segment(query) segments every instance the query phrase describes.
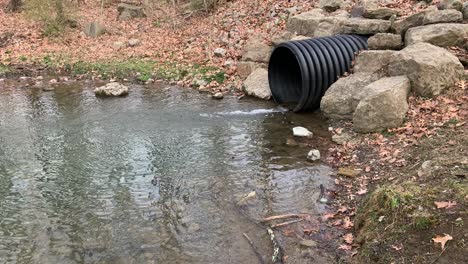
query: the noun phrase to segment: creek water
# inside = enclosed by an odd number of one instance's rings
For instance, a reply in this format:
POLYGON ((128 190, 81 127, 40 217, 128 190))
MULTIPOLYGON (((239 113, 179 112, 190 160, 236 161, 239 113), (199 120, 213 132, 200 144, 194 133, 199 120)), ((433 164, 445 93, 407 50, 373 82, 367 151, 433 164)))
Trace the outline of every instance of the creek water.
POLYGON ((272 252, 271 240, 259 220, 267 216, 288 213, 303 213, 318 214, 323 206, 317 202, 320 184, 329 185, 331 170, 325 165, 308 163, 305 158, 310 147, 285 143, 292 138, 292 127, 301 125, 313 130, 317 139, 328 137, 325 124, 315 115, 299 115, 285 112, 273 103, 247 99, 226 98, 220 101, 209 99, 205 95, 175 87, 133 86, 128 97, 100 99, 94 96, 92 82, 77 82, 59 86, 53 91, 45 92, 40 89, 24 88, 18 83, 0 89, 0 263, 258 263, 258 258, 243 235, 247 234, 267 261, 272 252), (257 195, 243 206, 237 205, 237 201, 254 190, 257 195))

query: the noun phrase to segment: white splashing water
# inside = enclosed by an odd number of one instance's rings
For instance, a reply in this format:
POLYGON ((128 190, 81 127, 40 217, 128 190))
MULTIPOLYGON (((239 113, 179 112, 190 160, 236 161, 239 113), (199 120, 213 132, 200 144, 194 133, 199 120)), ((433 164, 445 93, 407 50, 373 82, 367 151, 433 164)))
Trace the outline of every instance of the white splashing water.
POLYGON ((280 106, 272 109, 256 109, 249 111, 245 111, 239 110, 227 112, 216 112, 212 114, 207 114, 205 113, 199 115, 204 117, 223 116, 244 116, 259 115, 263 115, 275 113, 283 113, 288 111, 289 110, 280 106))

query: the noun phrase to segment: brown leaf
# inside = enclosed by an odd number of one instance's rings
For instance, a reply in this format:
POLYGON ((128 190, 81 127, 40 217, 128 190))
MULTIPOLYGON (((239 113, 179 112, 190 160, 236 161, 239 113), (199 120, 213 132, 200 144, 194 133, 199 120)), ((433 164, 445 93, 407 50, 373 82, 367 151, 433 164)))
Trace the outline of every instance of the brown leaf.
POLYGON ((345 234, 343 237, 344 241, 348 244, 352 244, 354 239, 353 234, 351 233, 347 233, 349 234, 345 234))
POLYGON ((334 218, 336 214, 334 213, 326 213, 328 214, 324 214, 322 217, 323 220, 325 221, 329 219, 334 218))
POLYGON ((349 245, 344 244, 340 245, 338 249, 341 249, 347 251, 351 250, 353 248, 349 245))
POLYGON ((344 220, 344 222, 342 226, 343 228, 348 229, 352 228, 355 225, 352 222, 349 217, 345 217, 344 220))
POLYGON ((356 193, 359 195, 361 195, 367 193, 367 189, 361 189, 356 193))
POLYGON ((436 237, 432 238, 433 242, 436 243, 441 243, 441 248, 444 249, 445 249, 445 245, 449 240, 453 240, 453 237, 447 234, 444 234, 444 236, 441 236, 437 235, 436 237))
POLYGON ((434 202, 434 203, 438 209, 445 208, 451 208, 457 205, 456 201, 450 202, 452 201, 447 201, 449 202, 434 202))

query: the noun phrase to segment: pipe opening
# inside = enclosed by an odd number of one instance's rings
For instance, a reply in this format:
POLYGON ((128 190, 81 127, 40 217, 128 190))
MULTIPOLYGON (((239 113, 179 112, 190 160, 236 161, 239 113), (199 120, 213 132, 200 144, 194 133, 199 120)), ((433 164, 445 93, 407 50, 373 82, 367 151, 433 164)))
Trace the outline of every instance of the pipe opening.
POLYGON ((276 47, 271 55, 269 64, 268 73, 269 83, 273 98, 277 103, 290 108, 295 112, 311 110, 317 110, 320 106, 320 101, 326 90, 342 75, 350 70, 352 63, 357 52, 367 48, 367 38, 354 35, 338 35, 336 36, 315 38, 297 41, 291 41, 282 43, 276 47))
POLYGON ((275 56, 271 57, 269 65, 269 82, 277 84, 276 86, 283 87, 275 92, 277 96, 272 97, 278 104, 287 105, 296 103, 300 100, 302 92, 302 77, 301 70, 298 59, 292 50, 286 47, 280 47, 275 49, 275 56))

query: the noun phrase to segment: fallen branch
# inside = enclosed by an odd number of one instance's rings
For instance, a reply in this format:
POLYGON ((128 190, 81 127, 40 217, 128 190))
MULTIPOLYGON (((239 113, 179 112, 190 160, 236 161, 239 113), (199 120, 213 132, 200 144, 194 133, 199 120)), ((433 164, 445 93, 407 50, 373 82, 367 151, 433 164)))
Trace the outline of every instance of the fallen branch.
POLYGON ((276 228, 285 226, 291 224, 298 222, 300 222, 304 220, 302 219, 295 219, 297 220, 293 220, 285 222, 272 225, 271 224, 271 228, 276 228))
POLYGON ((274 220, 289 218, 301 218, 309 216, 309 214, 286 214, 282 215, 272 216, 266 218, 260 221, 262 222, 266 222, 274 220))
POLYGON ((267 231, 270 236, 270 240, 272 241, 273 247, 272 263, 282 263, 282 254, 281 249, 277 240, 272 229, 269 227, 267 227, 267 231))
POLYGON ((259 263, 264 264, 265 262, 262 255, 259 252, 257 248, 254 244, 253 242, 246 233, 243 233, 243 235, 246 239, 252 248, 255 254, 258 258, 259 259, 259 263))

